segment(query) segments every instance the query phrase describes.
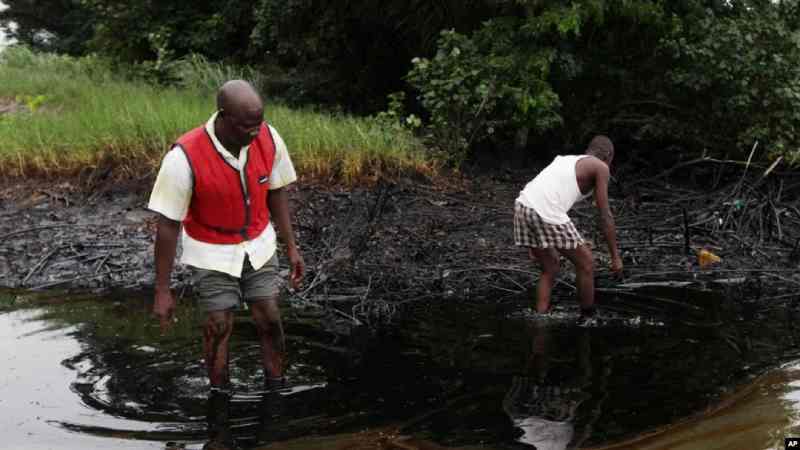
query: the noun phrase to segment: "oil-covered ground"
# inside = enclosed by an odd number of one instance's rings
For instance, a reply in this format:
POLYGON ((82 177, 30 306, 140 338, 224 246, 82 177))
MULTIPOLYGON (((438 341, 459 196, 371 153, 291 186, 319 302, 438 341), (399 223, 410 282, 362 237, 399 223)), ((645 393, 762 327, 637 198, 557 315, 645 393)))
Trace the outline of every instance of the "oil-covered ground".
MULTIPOLYGON (((529 294, 539 272, 524 250, 513 246, 512 217, 514 200, 530 176, 527 172, 502 172, 491 176, 463 177, 442 184, 419 179, 381 181, 370 186, 350 188, 299 184, 289 187, 296 234, 308 268, 305 286, 292 295, 292 301, 351 309, 348 315, 362 321, 389 313, 399 304, 443 297, 465 300, 529 294)), ((624 286, 609 276, 606 244, 596 225, 596 211, 589 200, 576 205, 571 214, 583 236, 594 248, 598 289, 610 292, 654 282, 686 284, 715 281, 728 287, 728 294, 745 301, 757 299, 775 304, 795 301, 800 279, 797 272, 800 249, 800 184, 789 177, 766 180, 751 171, 752 177, 737 176, 706 186, 687 180, 675 185, 660 177, 628 180, 633 170, 621 170, 611 192, 619 244, 626 269, 624 286), (703 267, 700 252, 721 257, 721 261, 703 267)), ((152 286, 153 264, 154 214, 145 209, 151 182, 97 183, 78 180, 43 186, 37 181, 0 186, 0 286, 37 290, 104 291, 111 289, 146 289, 152 286)), ((557 287, 564 296, 574 292, 574 276, 566 263, 557 287)), ((187 271, 177 267, 174 287, 188 296, 187 271)))

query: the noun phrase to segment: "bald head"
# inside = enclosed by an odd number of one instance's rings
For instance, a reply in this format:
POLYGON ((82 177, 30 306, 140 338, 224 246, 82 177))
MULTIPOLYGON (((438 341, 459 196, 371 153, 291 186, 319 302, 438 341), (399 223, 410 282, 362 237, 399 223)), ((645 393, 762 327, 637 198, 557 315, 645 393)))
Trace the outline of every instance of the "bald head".
POLYGON ((613 160, 614 154, 614 147, 612 141, 607 136, 601 135, 596 135, 590 142, 585 153, 596 157, 604 162, 609 163, 613 160))
POLYGON ((262 99, 250 83, 243 80, 232 80, 223 84, 218 91, 217 100, 217 105, 219 113, 215 125, 215 133, 225 147, 234 154, 238 154, 239 149, 253 141, 257 135, 262 125, 264 111, 262 99))
POLYGON ((249 110, 263 110, 263 102, 260 96, 249 82, 242 80, 230 80, 223 84, 220 88, 217 95, 217 106, 219 110, 228 111, 235 114, 247 112, 249 110))

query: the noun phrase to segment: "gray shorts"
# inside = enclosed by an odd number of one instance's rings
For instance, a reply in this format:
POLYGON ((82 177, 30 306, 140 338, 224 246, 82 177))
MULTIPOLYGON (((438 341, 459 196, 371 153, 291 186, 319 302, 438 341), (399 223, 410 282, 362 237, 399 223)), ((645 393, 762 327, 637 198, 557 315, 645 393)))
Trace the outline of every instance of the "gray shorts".
POLYGON ((241 302, 254 303, 266 299, 277 298, 283 281, 279 275, 277 254, 276 254, 259 269, 255 271, 246 256, 241 278, 237 278, 222 272, 197 268, 193 268, 192 279, 197 294, 199 307, 206 312, 229 310, 240 308, 241 302))

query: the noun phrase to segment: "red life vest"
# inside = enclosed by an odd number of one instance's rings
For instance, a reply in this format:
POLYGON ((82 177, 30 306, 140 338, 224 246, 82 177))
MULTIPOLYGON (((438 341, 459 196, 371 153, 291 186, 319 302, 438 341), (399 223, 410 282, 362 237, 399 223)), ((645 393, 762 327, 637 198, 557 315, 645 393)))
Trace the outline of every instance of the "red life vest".
POLYGON ((183 222, 184 229, 190 237, 199 241, 216 244, 236 244, 256 237, 265 229, 269 222, 269 211, 267 202, 271 175, 275 154, 275 145, 270 131, 266 124, 262 123, 259 133, 250 145, 244 171, 244 180, 247 187, 247 192, 243 189, 239 171, 227 163, 223 157, 215 148, 203 125, 186 133, 177 140, 177 145, 181 147, 189 162, 193 176, 193 191, 188 213, 183 222))

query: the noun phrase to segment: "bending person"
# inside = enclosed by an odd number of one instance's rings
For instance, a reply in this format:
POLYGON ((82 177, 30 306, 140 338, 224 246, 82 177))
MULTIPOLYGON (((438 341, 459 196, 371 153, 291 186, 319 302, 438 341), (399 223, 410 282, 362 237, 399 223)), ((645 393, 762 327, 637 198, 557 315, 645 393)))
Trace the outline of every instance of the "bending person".
POLYGON ((600 226, 605 236, 611 257, 611 270, 615 273, 621 273, 623 266, 617 246, 614 220, 609 205, 608 190, 611 164, 614 156, 613 143, 605 136, 596 136, 591 141, 584 155, 559 156, 522 189, 515 202, 514 225, 515 245, 529 247, 529 255, 541 264, 542 272, 538 282, 536 309, 539 313, 547 312, 550 307, 551 292, 560 268, 559 254, 566 257, 575 265, 578 295, 582 317, 591 317, 595 314, 594 299, 593 259, 590 247, 582 238, 567 213, 577 201, 584 199, 594 193, 600 219, 600 226))

